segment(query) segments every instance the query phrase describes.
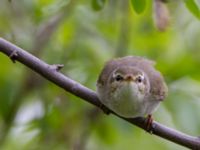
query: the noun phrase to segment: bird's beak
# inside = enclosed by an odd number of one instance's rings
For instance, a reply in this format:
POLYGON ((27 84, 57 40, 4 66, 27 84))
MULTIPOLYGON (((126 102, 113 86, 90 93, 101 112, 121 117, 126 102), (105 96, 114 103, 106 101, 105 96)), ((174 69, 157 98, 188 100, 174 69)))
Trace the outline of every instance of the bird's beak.
POLYGON ((131 75, 127 75, 124 80, 130 82, 130 81, 134 81, 133 76, 131 75))

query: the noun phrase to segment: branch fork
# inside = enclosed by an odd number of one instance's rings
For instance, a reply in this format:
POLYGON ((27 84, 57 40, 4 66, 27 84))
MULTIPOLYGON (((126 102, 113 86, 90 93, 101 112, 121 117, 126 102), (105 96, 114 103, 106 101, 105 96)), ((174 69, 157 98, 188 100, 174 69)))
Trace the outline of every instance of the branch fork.
POLYGON ((16 61, 16 57, 17 59, 18 54, 17 50, 14 50, 9 56, 9 57, 12 61, 14 64, 16 61))
POLYGON ((51 69, 56 71, 60 71, 64 66, 63 64, 52 64, 54 65, 50 65, 50 67, 51 69))

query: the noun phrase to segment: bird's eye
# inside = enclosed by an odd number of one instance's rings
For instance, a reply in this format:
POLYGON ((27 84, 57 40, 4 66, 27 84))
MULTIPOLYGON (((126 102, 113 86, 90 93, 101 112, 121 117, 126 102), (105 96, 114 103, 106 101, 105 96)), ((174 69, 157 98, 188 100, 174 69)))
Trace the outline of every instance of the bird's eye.
POLYGON ((120 81, 124 79, 123 78, 122 76, 118 74, 115 78, 116 81, 120 81))
POLYGON ((143 81, 143 77, 142 76, 138 76, 136 79, 137 82, 140 83, 143 81))

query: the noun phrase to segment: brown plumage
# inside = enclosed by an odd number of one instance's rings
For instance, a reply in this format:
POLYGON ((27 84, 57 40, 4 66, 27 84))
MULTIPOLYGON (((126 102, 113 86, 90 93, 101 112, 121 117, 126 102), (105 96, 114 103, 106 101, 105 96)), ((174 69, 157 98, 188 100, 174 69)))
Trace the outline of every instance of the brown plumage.
POLYGON ((145 58, 132 56, 125 57, 114 59, 106 63, 101 73, 97 82, 97 93, 101 102, 116 113, 121 116, 129 118, 132 118, 149 114, 151 115, 156 109, 161 101, 164 100, 168 92, 167 87, 163 78, 159 71, 154 68, 154 62, 145 58))
POLYGON ((126 56, 128 57, 119 58, 108 61, 105 66, 101 73, 97 82, 98 86, 103 86, 108 82, 109 76, 115 69, 121 66, 132 66, 141 69, 147 76, 149 80, 150 84, 150 92, 154 99, 159 101, 164 100, 167 95, 168 91, 167 87, 161 74, 154 68, 155 62, 142 57, 132 56, 126 56))

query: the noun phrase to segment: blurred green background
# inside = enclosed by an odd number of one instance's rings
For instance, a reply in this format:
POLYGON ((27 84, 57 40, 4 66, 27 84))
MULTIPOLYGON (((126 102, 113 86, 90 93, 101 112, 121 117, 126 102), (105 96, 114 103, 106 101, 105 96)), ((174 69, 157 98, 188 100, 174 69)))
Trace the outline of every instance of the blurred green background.
MULTIPOLYGON (((169 87, 169 96, 161 105, 158 110, 154 115, 155 120, 161 123, 191 135, 196 136, 200 134, 200 50, 200 21, 192 15, 181 1, 171 1, 168 5, 171 15, 171 26, 164 32, 159 32, 155 27, 152 18, 152 1, 147 1, 146 9, 143 13, 139 15, 135 13, 131 6, 130 1, 116 0, 108 0, 102 10, 96 11, 88 0, 13 0, 10 2, 7 0, 1 0, 0 9, 0 36, 28 51, 50 64, 64 64, 63 73, 71 78, 92 89, 95 90, 96 81, 99 73, 106 61, 114 57, 129 55, 137 55, 146 57, 154 60, 158 63, 156 66, 163 74, 169 87)), ((0 149, 7 150, 42 150, 46 149, 59 150, 122 150, 144 149, 153 150, 159 149, 166 150, 184 150, 185 148, 158 137, 151 135, 140 129, 112 115, 108 116, 104 115, 100 110, 80 99, 66 92, 38 75, 20 63, 13 64, 6 56, 0 53, 0 149)))

